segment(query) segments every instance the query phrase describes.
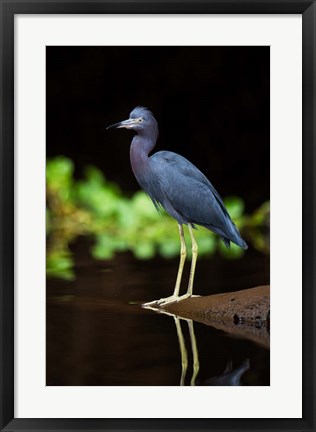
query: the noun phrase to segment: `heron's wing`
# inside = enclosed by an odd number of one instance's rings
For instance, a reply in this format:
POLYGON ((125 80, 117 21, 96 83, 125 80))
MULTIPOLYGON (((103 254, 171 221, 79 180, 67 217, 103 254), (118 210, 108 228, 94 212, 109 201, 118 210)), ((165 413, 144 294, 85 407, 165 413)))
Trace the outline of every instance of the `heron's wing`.
POLYGON ((221 197, 210 181, 208 179, 195 165, 188 160, 182 156, 173 152, 167 151, 160 151, 152 155, 150 159, 153 160, 160 161, 157 163, 165 165, 165 169, 171 169, 175 170, 178 174, 188 178, 193 179, 205 186, 206 186, 207 190, 211 190, 212 194, 221 208, 221 209, 227 216, 228 214, 227 210, 221 197))
POLYGON ((197 169, 193 164, 181 156, 171 152, 159 152, 150 157, 150 164, 157 188, 154 198, 174 217, 181 223, 191 223, 204 226, 213 231, 221 236, 226 246, 229 247, 230 241, 234 242, 242 248, 247 249, 247 245, 241 237, 239 232, 236 226, 231 219, 219 194, 202 172, 197 169))
POLYGON ((205 176, 192 164, 184 158, 174 153, 168 152, 158 152, 151 159, 151 167, 154 173, 162 193, 159 200, 168 211, 169 205, 188 222, 195 223, 201 225, 212 225, 214 231, 225 236, 225 227, 227 223, 226 219, 230 220, 229 216, 222 200, 205 176))

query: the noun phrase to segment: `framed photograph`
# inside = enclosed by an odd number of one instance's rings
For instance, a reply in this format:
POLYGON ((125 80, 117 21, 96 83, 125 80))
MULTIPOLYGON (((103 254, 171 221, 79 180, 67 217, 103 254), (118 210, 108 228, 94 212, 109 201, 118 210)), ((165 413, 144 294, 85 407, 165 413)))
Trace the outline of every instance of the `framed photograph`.
POLYGON ((216 2, 209 0, 202 2, 53 2, 1 1, 1 162, 2 166, 1 199, 1 292, 2 296, 1 333, 1 430, 152 430, 315 429, 314 334, 314 238, 315 2, 216 2))

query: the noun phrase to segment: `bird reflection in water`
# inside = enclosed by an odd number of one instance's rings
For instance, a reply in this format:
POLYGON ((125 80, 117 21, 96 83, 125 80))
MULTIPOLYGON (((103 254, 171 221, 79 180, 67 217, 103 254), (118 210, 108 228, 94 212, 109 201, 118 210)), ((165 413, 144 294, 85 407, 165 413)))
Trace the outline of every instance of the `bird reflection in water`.
POLYGON ((232 365, 232 361, 228 362, 227 366, 224 372, 221 375, 207 379, 203 385, 208 386, 241 386, 241 378, 244 374, 244 373, 250 369, 250 362, 247 358, 239 367, 233 370, 232 365))
MULTIPOLYGON (((176 327, 179 344, 181 356, 182 371, 181 376, 180 382, 180 386, 184 386, 185 384, 186 373, 188 364, 188 357, 184 339, 181 326, 180 317, 174 315, 174 319, 176 327)), ((192 350, 193 360, 193 372, 192 377, 190 383, 191 386, 195 386, 195 382, 199 371, 199 360, 193 322, 191 319, 183 319, 187 321, 189 329, 191 346, 192 350)))
POLYGON ((241 379, 245 372, 250 369, 250 360, 246 359, 238 368, 233 369, 232 361, 228 362, 225 370, 221 375, 209 378, 203 382, 197 382, 200 365, 196 338, 194 330, 194 323, 192 319, 183 318, 166 311, 165 309, 150 307, 146 306, 146 309, 150 309, 157 313, 167 315, 174 318, 181 357, 181 371, 180 386, 186 386, 186 376, 188 365, 188 353, 186 347, 181 325, 181 320, 186 321, 187 322, 190 336, 190 342, 192 351, 193 367, 193 373, 190 382, 190 386, 200 385, 205 386, 241 386, 241 379))
POLYGON ((157 313, 167 315, 174 318, 179 345, 180 352, 181 356, 181 363, 182 369, 180 381, 180 386, 184 386, 185 384, 188 365, 188 355, 182 330, 181 324, 181 320, 186 321, 188 325, 190 337, 190 342, 192 351, 193 365, 193 373, 190 382, 191 387, 196 385, 196 379, 199 372, 199 359, 193 321, 192 319, 187 319, 176 315, 159 308, 150 307, 146 305, 145 309, 150 309, 157 313))

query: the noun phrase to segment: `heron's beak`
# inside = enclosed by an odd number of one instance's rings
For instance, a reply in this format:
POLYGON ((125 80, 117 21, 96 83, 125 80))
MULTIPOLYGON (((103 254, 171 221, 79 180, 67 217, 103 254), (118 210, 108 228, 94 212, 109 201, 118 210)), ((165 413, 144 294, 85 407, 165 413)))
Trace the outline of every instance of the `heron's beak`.
POLYGON ((129 117, 129 119, 119 122, 118 122, 107 127, 106 129, 119 128, 128 128, 126 129, 132 128, 132 126, 136 123, 135 119, 130 119, 129 117))

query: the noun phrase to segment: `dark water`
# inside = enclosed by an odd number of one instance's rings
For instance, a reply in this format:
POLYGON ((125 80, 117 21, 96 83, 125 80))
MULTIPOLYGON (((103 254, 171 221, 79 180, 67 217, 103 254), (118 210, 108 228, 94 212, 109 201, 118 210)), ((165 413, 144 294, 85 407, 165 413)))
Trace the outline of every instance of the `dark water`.
MULTIPOLYGON (((179 260, 166 260, 159 258, 149 261, 139 261, 129 254, 119 254, 111 261, 96 261, 90 258, 88 241, 81 239, 73 246, 76 279, 72 282, 56 279, 47 279, 47 385, 85 385, 94 386, 125 385, 142 386, 179 385, 182 376, 182 384, 190 385, 193 373, 195 385, 270 385, 270 365, 269 336, 266 330, 253 329, 256 337, 233 337, 221 330, 196 322, 176 321, 173 317, 140 308, 143 302, 170 295, 173 290, 179 260), (179 349, 182 336, 185 349, 179 349), (189 331, 189 326, 194 333, 194 339, 189 331), (187 360, 187 371, 183 365, 187 360), (192 350, 194 343, 197 348, 192 350)), ((269 257, 249 250, 241 260, 229 260, 218 257, 199 259, 195 281, 195 293, 204 295, 237 290, 269 283, 269 257)), ((189 262, 182 280, 182 287, 187 286, 189 262)))

